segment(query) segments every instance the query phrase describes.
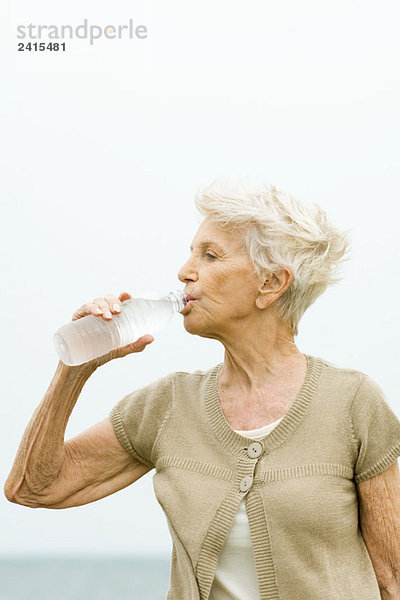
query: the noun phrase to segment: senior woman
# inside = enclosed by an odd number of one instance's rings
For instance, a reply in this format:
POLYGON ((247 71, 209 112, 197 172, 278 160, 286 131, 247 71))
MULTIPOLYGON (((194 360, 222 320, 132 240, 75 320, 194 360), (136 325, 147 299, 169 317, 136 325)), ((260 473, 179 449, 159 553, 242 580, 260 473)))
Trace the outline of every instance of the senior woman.
MULTIPOLYGON (((217 180, 197 194, 196 204, 204 218, 192 242, 189 258, 177 274, 190 300, 181 312, 187 333, 217 340, 224 345, 224 361, 206 371, 174 372, 122 398, 104 420, 70 440, 63 441, 68 418, 88 377, 107 361, 143 350, 153 339, 149 334, 129 345, 79 367, 69 367, 60 362, 46 394, 27 427, 4 492, 9 500, 31 507, 64 508, 90 503, 124 488, 154 468, 154 490, 165 513, 173 542, 169 600, 371 600, 400 598, 400 481, 397 458, 400 454, 400 423, 377 383, 363 372, 333 364, 321 358, 300 352, 294 341, 302 314, 330 284, 338 280, 332 275, 348 251, 347 232, 340 232, 328 222, 325 212, 316 205, 306 206, 272 186, 253 187, 242 181, 217 180)), ((110 295, 85 304, 73 314, 73 320, 91 314, 110 320, 130 294, 110 295)))

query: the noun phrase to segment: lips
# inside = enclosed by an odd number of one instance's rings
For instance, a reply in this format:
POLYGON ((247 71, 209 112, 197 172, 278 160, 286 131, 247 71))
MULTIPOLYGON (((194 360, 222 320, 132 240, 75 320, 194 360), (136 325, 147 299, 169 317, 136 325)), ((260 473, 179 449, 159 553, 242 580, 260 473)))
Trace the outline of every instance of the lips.
POLYGON ((197 300, 195 297, 188 294, 184 299, 184 303, 185 305, 181 312, 181 314, 186 314, 187 311, 193 302, 197 300))

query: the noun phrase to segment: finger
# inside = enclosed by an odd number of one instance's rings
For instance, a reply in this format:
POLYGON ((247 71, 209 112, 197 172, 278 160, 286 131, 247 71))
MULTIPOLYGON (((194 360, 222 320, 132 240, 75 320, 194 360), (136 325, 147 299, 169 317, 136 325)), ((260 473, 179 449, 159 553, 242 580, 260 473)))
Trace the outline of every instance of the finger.
POLYGON ((98 304, 93 302, 94 303, 88 303, 87 305, 89 313, 87 314, 91 314, 95 316, 102 316, 104 311, 100 308, 98 304))
POLYGON ((99 297, 95 299, 94 299, 92 304, 98 306, 101 312, 100 315, 103 319, 109 321, 112 317, 112 315, 107 302, 104 297, 99 297))
POLYGON ((121 302, 118 297, 112 294, 107 294, 104 298, 108 305, 108 309, 111 314, 119 314, 121 311, 121 302))
POLYGON ((72 321, 74 321, 86 316, 89 314, 90 314, 87 304, 84 304, 73 313, 72 317, 72 321))
POLYGON ((132 295, 128 292, 125 291, 120 293, 119 298, 121 301, 122 302, 127 299, 131 299, 132 297, 132 295))

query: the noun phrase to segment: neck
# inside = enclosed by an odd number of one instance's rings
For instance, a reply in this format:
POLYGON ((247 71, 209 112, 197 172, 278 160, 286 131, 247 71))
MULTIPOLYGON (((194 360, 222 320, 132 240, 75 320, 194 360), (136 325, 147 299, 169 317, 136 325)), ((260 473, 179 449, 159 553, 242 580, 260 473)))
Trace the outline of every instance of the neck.
POLYGON ((281 381, 285 379, 285 375, 300 364, 304 364, 305 357, 298 349, 294 341, 294 337, 290 326, 283 324, 279 318, 272 318, 263 323, 264 327, 248 328, 241 328, 237 336, 232 335, 227 339, 220 339, 225 348, 224 363, 219 375, 219 383, 225 388, 234 388, 250 394, 255 391, 281 381))

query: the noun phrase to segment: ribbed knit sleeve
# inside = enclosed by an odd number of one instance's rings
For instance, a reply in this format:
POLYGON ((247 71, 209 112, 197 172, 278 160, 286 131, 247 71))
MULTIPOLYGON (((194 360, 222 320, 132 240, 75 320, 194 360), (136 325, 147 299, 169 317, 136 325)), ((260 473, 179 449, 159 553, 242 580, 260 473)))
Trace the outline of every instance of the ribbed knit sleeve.
POLYGON ((357 453, 357 458, 355 466, 355 482, 359 483, 380 473, 390 466, 400 455, 400 421, 390 406, 383 391, 377 383, 366 374, 362 374, 362 379, 350 407, 350 421, 353 440, 357 453))
POLYGON ((109 415, 117 437, 123 448, 135 458, 153 469, 153 449, 157 438, 168 420, 172 404, 172 384, 174 372, 123 397, 112 409, 109 415))

